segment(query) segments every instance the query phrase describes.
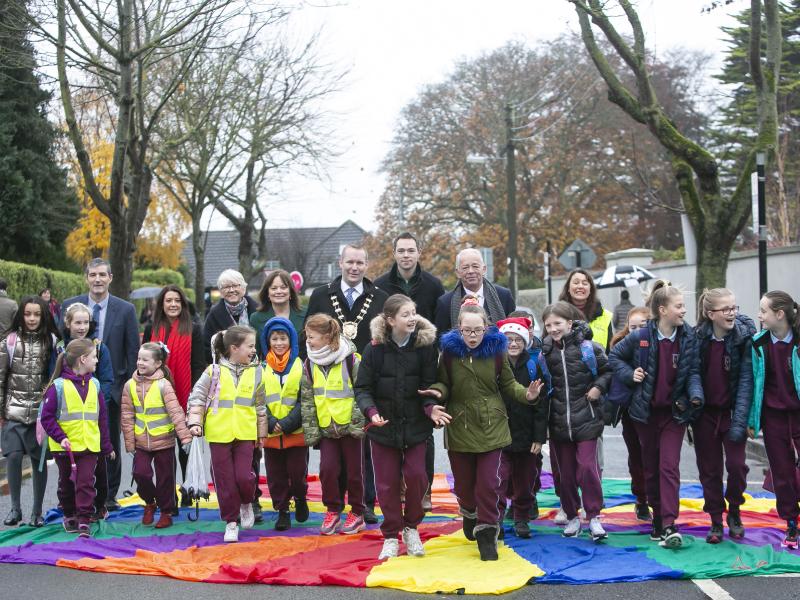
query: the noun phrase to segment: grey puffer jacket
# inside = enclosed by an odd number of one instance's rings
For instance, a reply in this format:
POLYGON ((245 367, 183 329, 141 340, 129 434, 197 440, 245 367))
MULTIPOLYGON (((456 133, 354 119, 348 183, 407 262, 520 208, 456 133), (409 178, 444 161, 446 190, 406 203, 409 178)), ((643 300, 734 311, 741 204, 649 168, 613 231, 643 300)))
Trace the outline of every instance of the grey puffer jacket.
POLYGON ((9 353, 6 337, 0 341, 0 415, 3 419, 20 422, 26 425, 35 424, 48 378, 48 368, 51 350, 35 335, 28 333, 18 334, 12 364, 9 364, 9 353))
POLYGON ((571 332, 564 336, 560 348, 549 335, 543 342, 542 349, 552 378, 553 392, 550 400, 549 423, 550 437, 555 440, 577 442, 594 440, 602 435, 604 424, 600 401, 591 402, 586 395, 593 386, 599 388, 603 394, 607 393, 611 377, 611 372, 604 350, 599 344, 591 342, 597 366, 597 377, 593 376, 589 366, 582 359, 581 342, 592 339, 592 329, 584 321, 575 321, 571 332))

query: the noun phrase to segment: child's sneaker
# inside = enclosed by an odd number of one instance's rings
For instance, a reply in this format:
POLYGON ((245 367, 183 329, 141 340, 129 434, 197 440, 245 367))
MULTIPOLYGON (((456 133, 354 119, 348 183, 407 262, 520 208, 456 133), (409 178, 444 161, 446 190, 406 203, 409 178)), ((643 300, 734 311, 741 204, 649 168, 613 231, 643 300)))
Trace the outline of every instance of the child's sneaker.
POLYGON ((78 533, 79 531, 78 525, 78 521, 76 517, 65 517, 63 520, 63 526, 66 533, 78 533))
POLYGON ((255 517, 253 512, 253 508, 251 503, 245 503, 240 505, 240 520, 242 528, 247 529, 252 528, 255 522, 255 517))
POLYGON ((600 521, 599 517, 593 517, 589 523, 590 534, 593 541, 600 541, 607 538, 607 534, 602 525, 600 521))
POLYGON ((350 512, 340 530, 340 533, 347 535, 355 534, 365 529, 366 525, 363 516, 354 514, 353 512, 350 512))
POLYGON ((645 522, 652 522, 652 515, 650 511, 649 507, 647 503, 637 503, 635 506, 635 513, 637 520, 645 522))
POLYGON ((745 529, 742 523, 739 507, 730 508, 727 517, 727 522, 729 530, 729 536, 733 539, 743 539, 745 535, 745 529))
POLYGON ((390 558, 397 557, 399 553, 399 542, 397 538, 389 538, 384 540, 383 546, 381 551, 378 557, 379 560, 389 559, 390 558))
POLYGON ((788 548, 793 549, 798 549, 798 530, 796 522, 792 520, 789 521, 787 521, 787 528, 784 540, 782 541, 781 545, 788 548))
POLYGON ((659 545, 666 548, 677 549, 682 546, 682 536, 674 525, 664 528, 664 538, 659 542, 659 545))
POLYGON ((402 533, 402 538, 407 550, 407 555, 418 557, 421 557, 425 555, 425 551, 418 532, 417 529, 406 527, 402 533))
POLYGON ((564 526, 569 522, 569 520, 563 508, 559 507, 559 509, 553 521, 555 525, 564 526))
POLYGON ((652 527, 650 535, 650 540, 661 542, 664 538, 664 531, 662 525, 662 521, 660 517, 653 517, 652 522, 652 527))
POLYGON ((580 534, 581 530, 581 523, 580 518, 576 516, 574 519, 569 520, 563 532, 563 537, 576 537, 580 534))
POLYGON ((155 503, 145 505, 144 510, 143 516, 141 521, 142 525, 152 525, 154 521, 154 517, 157 507, 155 503))
POLYGON ((340 523, 340 513, 330 511, 326 512, 320 531, 321 535, 330 535, 335 534, 340 523))
POLYGON ((89 538, 91 534, 90 527, 88 523, 79 523, 78 526, 78 534, 80 538, 89 538))
POLYGON ((103 506, 101 507, 96 507, 93 513, 90 518, 90 523, 95 523, 104 520, 108 517, 109 513, 107 509, 103 506))
POLYGON ((706 542, 710 544, 718 544, 722 542, 724 533, 723 527, 721 523, 716 523, 712 522, 712 524, 707 534, 706 538, 706 542))
POLYGON ((224 536, 224 542, 229 543, 234 543, 239 541, 239 528, 236 522, 228 522, 225 529, 224 536))

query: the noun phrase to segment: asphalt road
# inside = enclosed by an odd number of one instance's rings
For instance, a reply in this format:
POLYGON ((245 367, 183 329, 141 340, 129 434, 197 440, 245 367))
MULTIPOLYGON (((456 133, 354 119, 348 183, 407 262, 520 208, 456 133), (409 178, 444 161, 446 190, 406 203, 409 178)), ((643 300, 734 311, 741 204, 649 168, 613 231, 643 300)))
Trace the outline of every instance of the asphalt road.
MULTIPOLYGON (((226 585, 191 583, 165 578, 99 574, 42 566, 0 564, 0 589, 3 597, 11 600, 47 598, 59 600, 91 600, 108 598, 114 600, 142 600, 185 597, 210 598, 217 600, 237 599, 253 596, 286 600, 317 600, 322 590, 308 587, 285 587, 226 585)), ((534 584, 504 596, 514 600, 584 599, 611 598, 638 600, 645 596, 686 599, 711 598, 715 600, 750 599, 760 596, 773 600, 797 598, 798 579, 793 577, 740 577, 698 583, 687 581, 657 581, 642 583, 576 586, 534 584)), ((608 428, 604 437, 604 477, 627 478, 627 456, 620 430, 608 428)), ((408 599, 412 594, 391 590, 342 588, 330 587, 323 590, 327 599, 336 600, 368 598, 381 600, 408 599)), ((684 482, 697 482, 697 472, 693 448, 685 444, 682 452, 681 473, 684 482)), ((46 509, 57 504, 55 492, 57 476, 55 466, 49 466, 49 481, 45 504, 46 509)), ((764 464, 757 460, 749 460, 751 487, 756 490, 761 483, 764 464)), ((436 466, 437 472, 449 472, 449 464, 438 432, 436 466)), ((30 481, 26 479, 22 494, 24 515, 30 514, 30 481)), ((123 491, 130 481, 130 458, 126 455, 123 460, 123 491)), ((4 517, 10 507, 9 496, 0 496, 0 517, 4 517)), ((319 467, 319 452, 311 451, 310 472, 317 472, 319 467)))

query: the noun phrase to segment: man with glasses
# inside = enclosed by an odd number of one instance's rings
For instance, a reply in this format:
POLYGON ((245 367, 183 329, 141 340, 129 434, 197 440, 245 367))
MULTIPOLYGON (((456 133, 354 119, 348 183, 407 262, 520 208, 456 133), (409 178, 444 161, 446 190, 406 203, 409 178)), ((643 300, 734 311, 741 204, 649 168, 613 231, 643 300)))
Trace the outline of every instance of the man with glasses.
POLYGON ((458 316, 464 296, 469 295, 476 297, 479 305, 484 308, 492 324, 505 318, 516 309, 515 301, 509 289, 489 282, 485 276, 487 269, 480 252, 472 247, 459 252, 456 258, 456 273, 460 281, 453 290, 441 296, 437 302, 435 314, 435 323, 438 335, 442 335, 451 329, 458 320, 458 316))
POLYGON ((405 232, 397 236, 394 241, 394 254, 395 262, 390 271, 382 275, 375 280, 375 285, 386 291, 388 295, 403 294, 409 297, 415 302, 417 314, 432 322, 434 321, 437 300, 446 293, 440 279, 428 272, 423 270, 419 262, 421 254, 417 239, 411 233, 405 232))
POLYGON ((250 326, 249 316, 257 310, 257 303, 247 295, 247 287, 243 275, 239 272, 228 268, 219 275, 217 285, 222 297, 218 303, 211 308, 206 317, 203 332, 204 347, 207 362, 212 363, 211 348, 211 339, 215 333, 225 330, 234 325, 250 326))

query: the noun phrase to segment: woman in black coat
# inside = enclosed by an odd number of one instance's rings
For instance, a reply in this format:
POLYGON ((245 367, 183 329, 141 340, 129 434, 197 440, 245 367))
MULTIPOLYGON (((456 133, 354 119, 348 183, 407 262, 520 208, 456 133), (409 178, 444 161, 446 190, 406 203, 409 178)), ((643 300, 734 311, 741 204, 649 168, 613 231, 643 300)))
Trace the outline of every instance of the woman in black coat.
POLYGON ((422 501, 428 487, 428 479, 425 467, 426 441, 431 434, 434 423, 443 425, 450 418, 433 398, 421 395, 417 391, 426 389, 436 381, 437 369, 436 330, 430 322, 417 315, 414 301, 400 293, 390 297, 384 305, 383 312, 371 321, 372 343, 365 348, 355 386, 356 401, 369 422, 367 432, 372 453, 377 494, 385 519, 380 527, 385 539, 379 559, 397 556, 399 548, 398 535, 401 531, 409 555, 422 556, 424 551, 416 528, 424 516, 422 501), (401 486, 405 482, 405 509, 401 500, 401 486))

